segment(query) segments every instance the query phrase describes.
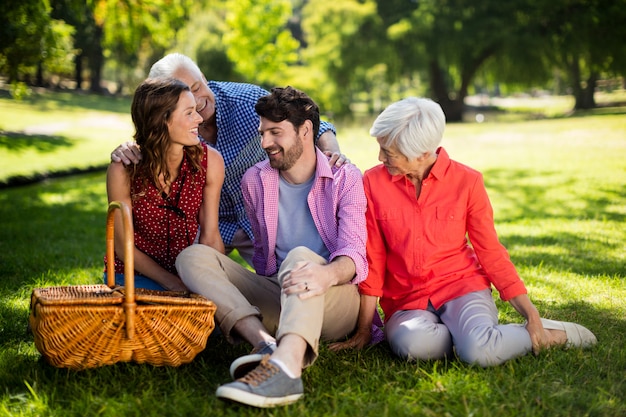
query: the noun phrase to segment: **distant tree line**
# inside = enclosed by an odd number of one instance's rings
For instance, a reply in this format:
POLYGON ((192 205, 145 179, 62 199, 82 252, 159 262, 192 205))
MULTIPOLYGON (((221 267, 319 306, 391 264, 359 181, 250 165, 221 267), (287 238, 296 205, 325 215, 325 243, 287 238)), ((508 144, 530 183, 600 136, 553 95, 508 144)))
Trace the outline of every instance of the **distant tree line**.
POLYGON ((171 50, 183 52, 195 59, 209 78, 257 83, 266 86, 293 84, 310 92, 325 109, 338 115, 357 110, 376 112, 388 102, 410 94, 427 95, 440 103, 450 121, 462 120, 465 97, 478 91, 507 92, 543 87, 559 94, 568 93, 575 97, 575 109, 595 108, 594 94, 600 81, 626 75, 626 0, 207 0, 11 0, 0 3, 0 73, 10 81, 37 85, 55 85, 61 80, 72 80, 74 88, 102 92, 104 79, 115 84, 115 91, 132 91, 154 61, 171 50))

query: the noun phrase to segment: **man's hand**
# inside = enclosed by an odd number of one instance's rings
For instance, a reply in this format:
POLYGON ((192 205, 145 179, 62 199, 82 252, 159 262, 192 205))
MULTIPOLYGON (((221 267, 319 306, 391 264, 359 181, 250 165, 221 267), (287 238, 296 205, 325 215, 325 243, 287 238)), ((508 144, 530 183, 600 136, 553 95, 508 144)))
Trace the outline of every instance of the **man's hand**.
POLYGON ((324 154, 330 158, 329 163, 330 167, 334 165, 338 167, 346 163, 350 163, 351 162, 347 156, 343 154, 336 152, 324 152, 324 154))
POLYGON ((313 262, 302 261, 297 263, 287 278, 283 282, 283 288, 286 294, 297 294, 302 299, 306 299, 323 294, 333 285, 333 278, 329 273, 328 265, 320 265, 313 262))
POLYGON ((134 142, 129 141, 122 144, 115 149, 111 154, 111 162, 122 162, 124 165, 137 164, 142 158, 140 147, 134 142))

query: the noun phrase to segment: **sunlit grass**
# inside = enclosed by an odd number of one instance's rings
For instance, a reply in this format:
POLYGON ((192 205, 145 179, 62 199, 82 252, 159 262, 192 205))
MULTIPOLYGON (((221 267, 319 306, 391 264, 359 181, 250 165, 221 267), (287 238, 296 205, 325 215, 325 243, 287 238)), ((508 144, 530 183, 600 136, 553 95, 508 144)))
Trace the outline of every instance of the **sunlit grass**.
MULTIPOLYGON (((249 350, 245 344, 233 346, 214 333, 206 349, 191 364, 177 368, 160 368, 147 365, 121 364, 77 373, 45 365, 26 330, 30 292, 35 287, 101 282, 103 264, 106 200, 104 172, 46 181, 36 185, 0 190, 0 416, 168 416, 191 415, 239 416, 491 416, 626 416, 626 288, 625 281, 626 249, 626 139, 626 118, 621 114, 542 119, 523 122, 492 122, 448 125, 443 142, 451 157, 481 171, 493 203, 497 229, 542 316, 583 323, 597 334, 599 345, 586 351, 555 349, 513 360, 502 366, 486 369, 469 366, 455 360, 408 363, 394 357, 385 343, 359 352, 331 353, 323 343, 317 363, 304 372, 305 399, 287 408, 265 411, 221 402, 214 397, 215 388, 228 380, 229 362, 249 350)), ((338 126, 342 151, 363 170, 377 164, 377 142, 367 134, 370 125, 338 126)), ((524 319, 494 293, 502 321, 521 323, 524 319)), ((2 142, 0 148, 3 163, 7 144, 2 142)), ((42 150, 32 158, 48 157, 42 150)))
POLYGON ((5 97, 0 97, 0 176, 0 184, 16 177, 31 177, 35 174, 47 174, 74 169, 80 169, 105 166, 110 159, 110 153, 118 144, 132 139, 133 130, 129 113, 130 103, 128 99, 107 98, 87 95, 78 96, 67 93, 54 94, 46 93, 33 95, 31 99, 18 101, 5 97))

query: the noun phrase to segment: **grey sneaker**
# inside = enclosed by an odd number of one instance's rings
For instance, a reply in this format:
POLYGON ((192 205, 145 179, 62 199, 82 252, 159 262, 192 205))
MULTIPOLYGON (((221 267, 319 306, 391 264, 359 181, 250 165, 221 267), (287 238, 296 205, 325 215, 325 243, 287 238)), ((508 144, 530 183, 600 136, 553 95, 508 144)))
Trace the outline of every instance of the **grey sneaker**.
POLYGON ((248 405, 262 408, 286 405, 295 402, 303 396, 303 386, 301 378, 291 378, 277 366, 269 362, 269 355, 265 355, 258 366, 242 378, 230 383, 220 386, 215 393, 217 397, 224 400, 229 400, 248 405))
POLYGON ((230 374, 233 379, 238 379, 244 376, 259 365, 265 354, 271 355, 275 351, 277 347, 276 343, 268 343, 261 347, 258 347, 252 350, 251 354, 243 356, 233 361, 230 367, 230 374))

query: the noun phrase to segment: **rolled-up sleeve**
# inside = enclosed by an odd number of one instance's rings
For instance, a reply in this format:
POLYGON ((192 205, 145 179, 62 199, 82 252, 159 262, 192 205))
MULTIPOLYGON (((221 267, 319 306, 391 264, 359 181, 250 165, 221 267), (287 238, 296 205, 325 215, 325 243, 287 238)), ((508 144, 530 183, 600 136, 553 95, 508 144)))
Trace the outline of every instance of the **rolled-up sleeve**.
POLYGON ((338 225, 337 247, 331 254, 331 260, 339 256, 348 256, 354 261, 356 269, 356 274, 351 283, 357 284, 365 280, 368 273, 368 265, 366 257, 367 230, 365 222, 365 212, 367 204, 363 186, 361 174, 356 167, 350 166, 347 170, 339 195, 337 215, 338 225))

